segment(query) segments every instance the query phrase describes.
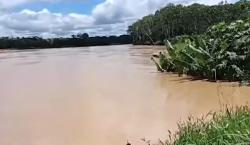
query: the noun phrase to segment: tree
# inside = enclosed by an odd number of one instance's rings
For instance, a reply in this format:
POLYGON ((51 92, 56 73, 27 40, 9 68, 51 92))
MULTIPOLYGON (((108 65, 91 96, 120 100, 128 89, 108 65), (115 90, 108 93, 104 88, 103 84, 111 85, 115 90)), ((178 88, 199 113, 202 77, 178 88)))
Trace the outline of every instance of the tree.
POLYGON ((247 0, 242 0, 242 3, 232 4, 227 4, 211 6, 204 5, 198 4, 193 4, 188 6, 169 4, 165 7, 161 9, 156 11, 154 15, 149 15, 144 17, 128 27, 128 33, 132 36, 134 44, 148 44, 148 42, 152 43, 158 41, 162 42, 166 39, 170 39, 177 36, 186 35, 195 35, 205 33, 206 29, 213 25, 223 21, 228 23, 238 19, 245 18, 248 16, 248 12, 250 7, 250 3, 245 1, 247 0))

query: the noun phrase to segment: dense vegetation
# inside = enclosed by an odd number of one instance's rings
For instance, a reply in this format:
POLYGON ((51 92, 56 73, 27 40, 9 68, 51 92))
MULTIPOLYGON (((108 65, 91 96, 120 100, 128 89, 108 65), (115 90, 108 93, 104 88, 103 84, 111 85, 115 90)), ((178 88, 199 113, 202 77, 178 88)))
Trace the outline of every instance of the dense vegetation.
POLYGON ((245 106, 243 107, 238 107, 234 109, 232 108, 230 109, 226 108, 225 110, 218 113, 212 113, 208 116, 213 118, 209 121, 207 121, 206 118, 201 119, 197 119, 189 118, 189 121, 183 124, 179 125, 179 131, 174 135, 169 135, 175 138, 170 137, 171 139, 165 143, 161 143, 162 145, 166 144, 167 145, 237 145, 250 145, 250 109, 245 106))
POLYGON ((168 41, 166 42, 167 46, 167 52, 159 54, 159 64, 155 61, 158 67, 158 70, 161 71, 176 72, 180 74, 184 74, 206 78, 212 80, 219 80, 242 81, 249 80, 250 72, 250 19, 243 20, 238 20, 229 24, 223 22, 211 27, 207 31, 204 35, 196 36, 186 36, 182 38, 176 43, 173 45, 168 41))
POLYGON ((129 35, 111 36, 107 37, 105 36, 101 37, 99 36, 93 37, 89 37, 89 35, 85 33, 84 34, 80 34, 74 35, 73 34, 71 38, 57 38, 45 39, 38 37, 32 37, 14 38, 4 37, 0 38, 0 49, 12 48, 19 49, 41 48, 51 48, 70 47, 91 46, 104 45, 126 44, 131 44, 132 40, 130 36, 129 35))
POLYGON ((133 44, 163 44, 165 39, 171 39, 177 36, 186 35, 195 35, 204 33, 207 29, 209 27, 220 22, 224 22, 228 23, 239 19, 243 19, 247 17, 246 11, 248 11, 250 7, 250 3, 243 0, 235 4, 231 4, 208 6, 199 4, 195 4, 188 6, 169 4, 164 8, 160 10, 156 11, 154 15, 149 15, 136 22, 128 28, 128 32, 133 38, 133 44))

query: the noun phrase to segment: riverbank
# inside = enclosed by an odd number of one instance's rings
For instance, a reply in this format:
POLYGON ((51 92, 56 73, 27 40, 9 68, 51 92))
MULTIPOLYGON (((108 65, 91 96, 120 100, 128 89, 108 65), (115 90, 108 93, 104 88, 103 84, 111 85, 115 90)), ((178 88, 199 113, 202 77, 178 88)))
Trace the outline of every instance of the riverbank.
POLYGON ((211 113, 204 117, 199 119, 195 119, 190 117, 187 122, 179 125, 179 129, 173 136, 170 132, 170 140, 165 144, 170 145, 176 145, 193 144, 197 145, 216 144, 224 145, 233 144, 240 144, 245 145, 250 144, 250 110, 248 106, 241 106, 243 107, 230 108, 224 107, 226 108, 222 111, 211 113))
POLYGON ((209 80, 214 81, 218 80, 235 81, 241 82, 243 84, 249 84, 250 80, 249 77, 250 72, 249 63, 250 59, 248 50, 250 37, 249 36, 249 25, 250 19, 246 19, 244 20, 238 20, 231 23, 227 23, 223 22, 213 26, 208 29, 203 35, 195 36, 184 37, 180 39, 177 43, 173 43, 166 41, 167 48, 167 52, 160 53, 157 57, 160 60, 157 62, 152 58, 156 65, 159 71, 164 72, 172 72, 177 73, 180 75, 184 74, 209 80))
POLYGON ((132 39, 130 35, 110 36, 99 36, 89 37, 89 35, 85 33, 83 34, 72 35, 71 37, 67 37, 63 38, 62 37, 54 38, 43 38, 35 36, 33 37, 24 37, 20 38, 18 37, 14 38, 10 37, 0 37, 0 49, 35 49, 52 48, 56 48, 75 47, 96 46, 118 45, 128 44, 132 44, 132 39))

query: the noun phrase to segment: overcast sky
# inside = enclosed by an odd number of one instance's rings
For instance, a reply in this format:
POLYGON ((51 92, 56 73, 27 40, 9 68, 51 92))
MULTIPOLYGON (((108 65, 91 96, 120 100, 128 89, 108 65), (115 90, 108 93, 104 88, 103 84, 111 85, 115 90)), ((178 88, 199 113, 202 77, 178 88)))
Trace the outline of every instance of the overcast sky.
MULTIPOLYGON (((169 3, 179 3, 184 4, 199 3, 212 5, 220 2, 220 0, 0 0, 0 36, 35 36, 33 35, 44 37, 62 37, 77 33, 88 33, 91 35, 116 35, 125 34, 128 26, 136 20, 144 16, 153 12, 169 3)), ((233 0, 229 2, 235 2, 233 0)))

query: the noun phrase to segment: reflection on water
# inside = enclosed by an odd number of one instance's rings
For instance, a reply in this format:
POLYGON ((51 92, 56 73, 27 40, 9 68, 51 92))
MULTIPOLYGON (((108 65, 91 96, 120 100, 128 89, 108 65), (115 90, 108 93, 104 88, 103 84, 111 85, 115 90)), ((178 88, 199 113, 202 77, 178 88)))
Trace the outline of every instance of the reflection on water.
POLYGON ((218 109, 220 105, 225 103, 233 105, 242 104, 246 104, 250 99, 249 94, 250 88, 246 87, 238 87, 230 83, 225 83, 219 84, 202 81, 190 81, 185 78, 180 78, 175 75, 157 73, 154 65, 150 60, 150 55, 157 50, 144 46, 136 46, 125 45, 121 46, 90 47, 82 48, 74 48, 52 49, 21 51, 5 51, 0 53, 0 89, 0 144, 5 145, 108 145, 112 144, 121 145, 125 145, 128 138, 133 144, 139 145, 144 144, 139 140, 143 137, 157 141, 160 137, 162 139, 166 138, 168 129, 176 130, 176 122, 183 120, 190 115, 198 116, 208 111, 218 109))

